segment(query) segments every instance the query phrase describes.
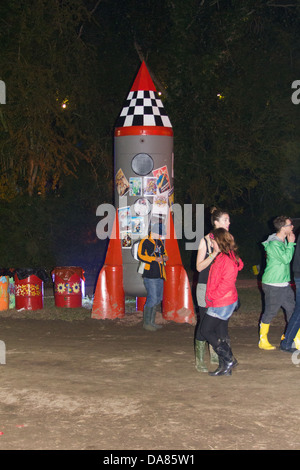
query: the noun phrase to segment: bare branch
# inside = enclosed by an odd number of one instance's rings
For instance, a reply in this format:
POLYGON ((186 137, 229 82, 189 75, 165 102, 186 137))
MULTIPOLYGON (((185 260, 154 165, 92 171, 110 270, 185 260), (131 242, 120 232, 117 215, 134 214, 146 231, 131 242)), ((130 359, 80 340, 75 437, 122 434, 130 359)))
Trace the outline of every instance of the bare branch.
POLYGON ((280 4, 272 3, 268 2, 267 5, 271 7, 278 7, 285 8, 292 7, 296 7, 297 5, 296 3, 292 4, 280 4))
MULTIPOLYGON (((168 96, 168 94, 165 88, 161 82, 149 68, 147 65, 148 70, 153 81, 159 91, 167 98, 168 96)), ((145 61, 145 57, 142 51, 142 49, 140 45, 135 41, 134 43, 134 47, 141 61, 141 62, 145 61)))
MULTIPOLYGON (((97 9, 99 5, 102 0, 98 0, 95 5, 93 9, 92 9, 89 13, 90 18, 95 12, 97 9)), ((81 35, 82 35, 84 23, 82 23, 82 24, 79 31, 77 38, 80 39, 81 35)))

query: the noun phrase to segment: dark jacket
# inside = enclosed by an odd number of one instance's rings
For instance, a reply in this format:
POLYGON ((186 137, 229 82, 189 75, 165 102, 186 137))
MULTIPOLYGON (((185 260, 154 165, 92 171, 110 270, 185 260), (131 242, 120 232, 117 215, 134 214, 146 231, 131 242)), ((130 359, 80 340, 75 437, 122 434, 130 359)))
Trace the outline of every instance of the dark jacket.
POLYGON ((159 278, 166 279, 166 273, 164 264, 156 262, 156 258, 160 256, 167 255, 163 242, 159 239, 155 240, 150 235, 142 240, 139 245, 138 252, 138 257, 141 261, 145 263, 143 277, 152 278, 159 278))

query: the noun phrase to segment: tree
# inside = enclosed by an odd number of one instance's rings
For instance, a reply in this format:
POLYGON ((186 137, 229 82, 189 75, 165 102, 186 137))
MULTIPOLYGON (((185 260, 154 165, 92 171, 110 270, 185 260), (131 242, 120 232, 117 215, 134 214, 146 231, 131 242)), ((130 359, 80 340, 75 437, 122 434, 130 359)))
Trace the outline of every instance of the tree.
POLYGON ((185 0, 125 0, 52 0, 33 0, 30 5, 24 0, 12 0, 0 5, 0 64, 1 78, 7 84, 7 104, 0 107, 0 198, 9 198, 27 191, 31 194, 49 192, 55 187, 57 196, 70 198, 77 181, 80 195, 87 194, 84 203, 92 213, 102 201, 112 200, 113 171, 112 164, 113 157, 112 134, 115 122, 142 59, 146 62, 174 128, 175 174, 175 201, 181 203, 218 205, 229 210, 236 225, 234 234, 240 239, 258 238, 266 228, 266 220, 282 212, 293 216, 299 209, 298 185, 299 161, 299 108, 291 102, 291 83, 300 78, 299 2, 278 0, 185 0))
POLYGON ((0 40, 1 48, 0 71, 7 88, 7 104, 1 106, 1 116, 0 157, 1 161, 0 196, 8 198, 26 190, 31 195, 36 191, 43 194, 50 188, 55 188, 63 175, 76 175, 76 168, 81 160, 85 159, 92 163, 96 152, 100 152, 99 144, 90 131, 95 128, 96 117, 93 113, 93 91, 95 87, 93 70, 96 62, 95 52, 82 33, 83 24, 90 21, 90 15, 82 0, 66 1, 57 1, 35 0, 31 2, 14 0, 0 6, 1 27, 0 40))
POLYGON ((297 153, 298 141, 296 131, 298 119, 296 107, 292 105, 289 90, 299 64, 295 55, 299 42, 297 31, 299 27, 299 16, 295 16, 295 9, 280 9, 274 3, 260 1, 244 2, 227 1, 213 2, 189 2, 183 6, 173 0, 173 49, 169 78, 168 94, 172 101, 170 114, 175 130, 176 166, 180 168, 176 173, 180 199, 192 202, 201 201, 207 204, 221 204, 233 209, 240 207, 248 208, 253 212, 260 200, 263 218, 275 195, 284 202, 284 192, 278 194, 282 172, 292 156, 286 152, 287 145, 294 141, 293 149, 297 153), (182 184, 185 179, 189 184, 182 184))

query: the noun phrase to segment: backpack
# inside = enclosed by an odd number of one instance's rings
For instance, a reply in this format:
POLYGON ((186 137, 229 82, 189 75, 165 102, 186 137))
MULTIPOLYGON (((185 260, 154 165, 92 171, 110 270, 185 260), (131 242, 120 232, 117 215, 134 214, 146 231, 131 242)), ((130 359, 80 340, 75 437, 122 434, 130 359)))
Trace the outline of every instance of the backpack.
POLYGON ((134 259, 138 261, 139 263, 138 270, 136 271, 140 274, 143 274, 145 265, 145 263, 140 261, 138 257, 138 251, 139 245, 142 240, 141 239, 136 241, 132 244, 131 251, 131 253, 134 259))
POLYGON ((140 261, 138 257, 138 251, 139 245, 142 240, 140 239, 136 241, 132 244, 131 251, 131 253, 134 259, 138 261, 140 261))

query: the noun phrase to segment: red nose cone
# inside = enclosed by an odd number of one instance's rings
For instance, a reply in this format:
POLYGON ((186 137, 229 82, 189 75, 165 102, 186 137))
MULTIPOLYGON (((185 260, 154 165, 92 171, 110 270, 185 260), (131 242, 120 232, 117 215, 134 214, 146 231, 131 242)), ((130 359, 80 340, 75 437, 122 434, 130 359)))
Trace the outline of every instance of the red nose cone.
POLYGON ((152 91, 156 91, 156 89, 151 78, 147 68, 144 61, 142 63, 138 73, 132 86, 131 91, 137 91, 141 90, 152 91))

